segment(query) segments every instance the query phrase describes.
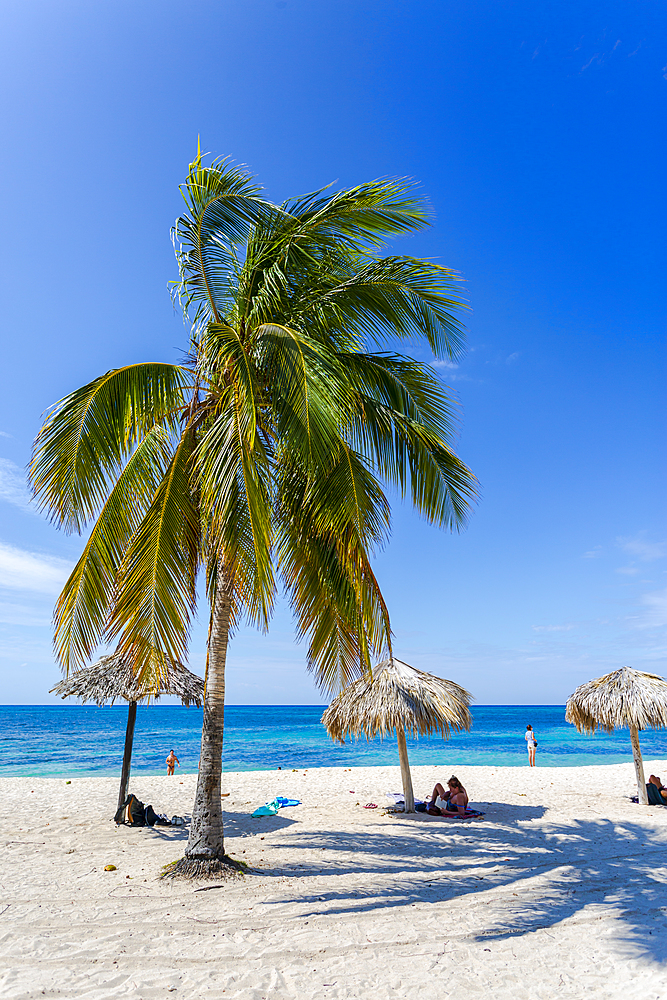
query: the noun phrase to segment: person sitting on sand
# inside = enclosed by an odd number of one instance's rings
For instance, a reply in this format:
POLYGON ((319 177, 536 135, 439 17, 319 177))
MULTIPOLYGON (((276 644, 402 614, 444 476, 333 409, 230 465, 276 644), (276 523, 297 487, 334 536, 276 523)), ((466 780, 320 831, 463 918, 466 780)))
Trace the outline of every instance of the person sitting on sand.
POLYGON ((166 759, 167 769, 167 776, 174 776, 174 765, 177 764, 180 766, 180 762, 176 756, 173 749, 171 749, 166 759))
POLYGON ((426 811, 432 815, 439 815, 448 818, 452 818, 458 815, 465 815, 469 799, 466 791, 456 776, 452 776, 447 783, 448 787, 446 791, 440 782, 436 784, 426 811))
POLYGON ((652 774, 649 779, 649 783, 655 785, 658 789, 661 797, 667 804, 667 787, 663 785, 660 778, 652 774))

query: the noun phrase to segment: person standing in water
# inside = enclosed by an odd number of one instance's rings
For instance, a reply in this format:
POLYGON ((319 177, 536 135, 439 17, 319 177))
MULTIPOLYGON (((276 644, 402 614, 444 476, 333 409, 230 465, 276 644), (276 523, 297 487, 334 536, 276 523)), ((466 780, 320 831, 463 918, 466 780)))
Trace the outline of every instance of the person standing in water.
POLYGON ((167 776, 174 776, 174 767, 177 763, 180 767, 180 762, 176 756, 173 749, 171 749, 166 759, 167 769, 167 776))
POLYGON ((529 724, 526 729, 525 738, 527 745, 529 760, 529 766, 532 767, 536 766, 535 761, 535 756, 537 744, 533 727, 529 724))

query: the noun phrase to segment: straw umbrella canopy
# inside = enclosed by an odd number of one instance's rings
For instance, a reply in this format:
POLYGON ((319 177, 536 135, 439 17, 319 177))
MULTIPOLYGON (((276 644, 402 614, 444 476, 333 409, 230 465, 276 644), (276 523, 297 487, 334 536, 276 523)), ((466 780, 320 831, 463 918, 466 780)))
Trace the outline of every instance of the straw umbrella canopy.
POLYGON ((473 696, 457 684, 419 670, 395 658, 391 658, 380 662, 372 672, 346 687, 324 712, 322 721, 332 739, 343 743, 348 735, 358 736, 363 733, 368 739, 396 731, 406 812, 414 812, 414 796, 406 744, 406 731, 413 736, 426 735, 440 731, 444 739, 449 739, 450 731, 469 731, 473 722, 468 708, 473 696))
POLYGON ((64 698, 77 696, 83 702, 93 702, 100 706, 122 699, 128 701, 128 715, 118 803, 119 808, 126 799, 129 782, 132 748, 138 701, 157 700, 163 694, 176 696, 188 707, 192 704, 200 708, 203 703, 204 693, 204 681, 176 660, 170 660, 164 663, 159 677, 140 679, 135 672, 132 657, 117 651, 91 665, 76 671, 53 687, 50 691, 64 698))
POLYGON ((567 701, 565 718, 581 732, 592 734, 599 728, 610 734, 617 728, 629 727, 638 788, 639 801, 646 806, 648 801, 638 732, 650 728, 667 728, 667 683, 661 676, 638 671, 626 666, 620 669, 581 685, 577 688, 567 701))

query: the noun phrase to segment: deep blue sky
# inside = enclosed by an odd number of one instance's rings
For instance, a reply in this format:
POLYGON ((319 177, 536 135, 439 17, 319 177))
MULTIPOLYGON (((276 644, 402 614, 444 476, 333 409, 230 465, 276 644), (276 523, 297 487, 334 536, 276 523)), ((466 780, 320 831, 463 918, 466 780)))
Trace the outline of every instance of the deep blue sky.
MULTIPOLYGON (((3 335, 0 401, 0 701, 44 703, 59 674, 50 653, 49 617, 58 586, 81 549, 81 539, 64 537, 26 508, 21 474, 43 411, 62 395, 107 369, 136 360, 175 359, 187 340, 181 319, 173 313, 166 285, 176 274, 168 229, 181 208, 178 190, 200 133, 204 149, 248 163, 276 200, 335 181, 344 186, 382 175, 413 175, 430 197, 437 217, 432 229, 400 245, 403 252, 434 257, 463 274, 470 303, 468 360, 441 371, 463 404, 459 452, 482 482, 482 500, 467 531, 456 538, 427 527, 397 505, 393 540, 376 562, 393 617, 397 656, 466 685, 481 703, 561 703, 579 682, 626 663, 663 672, 667 594, 664 509, 665 113, 667 82, 664 6, 657 2, 490 0, 483 2, 276 0, 92 2, 5 0, 0 13, 3 335)), ((231 703, 310 703, 320 701, 304 671, 304 649, 293 644, 289 615, 281 610, 268 637, 243 631, 229 653, 228 697, 231 703)), ((194 632, 191 666, 202 669, 205 635, 201 627, 194 632)))

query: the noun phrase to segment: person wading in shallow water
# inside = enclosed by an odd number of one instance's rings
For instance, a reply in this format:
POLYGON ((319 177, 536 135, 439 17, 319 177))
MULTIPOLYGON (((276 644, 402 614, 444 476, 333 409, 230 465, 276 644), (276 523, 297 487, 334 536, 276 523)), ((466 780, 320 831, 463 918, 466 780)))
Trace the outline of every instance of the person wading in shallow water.
POLYGON ((167 769, 167 776, 174 776, 174 767, 177 763, 180 767, 180 762, 176 756, 173 749, 171 749, 166 759, 167 769))
POLYGON ((527 725, 525 736, 525 738, 527 745, 529 760, 529 766, 533 767, 536 766, 535 761, 535 756, 537 743, 532 725, 527 725))

